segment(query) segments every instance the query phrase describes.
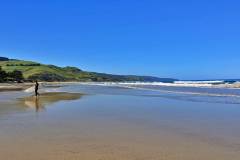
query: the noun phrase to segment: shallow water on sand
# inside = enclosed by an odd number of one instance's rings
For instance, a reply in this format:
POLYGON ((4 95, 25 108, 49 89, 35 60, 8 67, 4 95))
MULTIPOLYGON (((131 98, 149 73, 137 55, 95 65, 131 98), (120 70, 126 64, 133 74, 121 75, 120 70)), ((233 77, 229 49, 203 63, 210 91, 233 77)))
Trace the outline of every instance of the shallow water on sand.
POLYGON ((82 86, 65 86, 61 88, 47 90, 55 93, 50 93, 42 94, 37 100, 33 97, 17 92, 0 93, 0 158, 6 160, 50 160, 54 159, 63 160, 74 160, 78 159, 85 160, 131 160, 135 159, 142 160, 210 160, 214 159, 221 160, 235 160, 240 159, 240 104, 220 103, 217 101, 202 101, 203 97, 193 97, 201 100, 197 101, 193 101, 181 94, 162 95, 158 96, 147 91, 136 90, 114 87, 82 86), (75 93, 63 93, 72 90, 70 91, 75 93))

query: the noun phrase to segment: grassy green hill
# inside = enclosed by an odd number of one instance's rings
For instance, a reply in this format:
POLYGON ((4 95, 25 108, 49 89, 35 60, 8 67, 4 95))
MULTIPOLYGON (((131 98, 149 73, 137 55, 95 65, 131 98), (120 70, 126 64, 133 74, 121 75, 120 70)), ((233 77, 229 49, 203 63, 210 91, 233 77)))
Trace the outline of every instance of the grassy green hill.
POLYGON ((161 78, 148 76, 144 76, 124 75, 116 75, 100 73, 83 71, 75 67, 60 67, 52 65, 41 64, 36 62, 20 60, 14 60, 8 59, 4 57, 0 57, 0 67, 7 72, 11 72, 15 70, 18 70, 22 72, 25 79, 30 80, 34 80, 36 79, 42 81, 160 81, 167 82, 174 81, 174 79, 165 78, 161 78))

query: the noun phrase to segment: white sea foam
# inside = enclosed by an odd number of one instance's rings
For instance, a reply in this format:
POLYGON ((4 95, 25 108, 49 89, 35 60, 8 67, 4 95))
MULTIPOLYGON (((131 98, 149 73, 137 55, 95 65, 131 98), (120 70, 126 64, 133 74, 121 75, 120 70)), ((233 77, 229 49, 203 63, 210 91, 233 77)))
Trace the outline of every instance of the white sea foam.
POLYGON ((29 93, 34 92, 34 90, 35 86, 33 86, 25 90, 24 91, 24 92, 29 93))
POLYGON ((176 81, 172 83, 154 82, 79 82, 75 84, 78 85, 76 84, 87 85, 103 86, 122 87, 136 87, 145 86, 149 86, 152 88, 155 86, 162 87, 160 86, 167 87, 187 87, 206 88, 233 88, 237 89, 240 87, 240 83, 236 83, 238 82, 232 84, 226 83, 225 82, 220 80, 215 80, 217 81, 176 81))
POLYGON ((239 94, 235 94, 229 93, 230 94, 224 93, 216 93, 196 91, 182 90, 167 90, 159 88, 160 87, 154 88, 154 86, 166 86, 173 87, 177 86, 182 87, 205 87, 210 88, 214 85, 213 84, 224 82, 222 81, 217 81, 219 82, 213 81, 206 81, 199 83, 190 83, 190 81, 187 81, 187 83, 172 83, 152 82, 88 82, 80 83, 84 85, 89 85, 104 86, 117 87, 133 89, 142 90, 159 92, 164 93, 172 93, 190 95, 208 96, 221 97, 235 97, 240 98, 240 96, 239 94))
POLYGON ((176 81, 173 83, 180 84, 221 84, 225 82, 221 80, 216 80, 214 81, 176 81))
POLYGON ((216 87, 218 83, 219 84, 224 83, 223 81, 177 81, 173 83, 154 82, 113 82, 93 83, 89 83, 89 85, 94 85, 111 86, 167 86, 172 87, 170 86, 177 87, 214 87, 212 86, 216 87))
POLYGON ((214 85, 211 83, 171 83, 155 82, 85 82, 81 83, 78 84, 81 84, 86 85, 90 85, 107 86, 118 86, 122 87, 127 86, 173 86, 173 87, 175 86, 182 87, 180 86, 185 87, 211 87, 214 85))

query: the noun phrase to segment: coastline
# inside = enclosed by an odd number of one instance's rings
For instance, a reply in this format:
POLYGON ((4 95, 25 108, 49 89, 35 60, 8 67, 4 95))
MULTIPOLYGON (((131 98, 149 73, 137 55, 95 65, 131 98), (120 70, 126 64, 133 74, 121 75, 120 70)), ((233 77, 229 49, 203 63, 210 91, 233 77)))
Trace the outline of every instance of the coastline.
MULTIPOLYGON (((19 91, 24 90, 34 85, 34 83, 27 82, 29 83, 0 83, 0 92, 15 91, 19 91)), ((240 82, 236 82, 238 83, 228 84, 222 84, 210 86, 204 86, 198 85, 200 86, 189 85, 173 84, 169 86, 182 87, 201 87, 218 88, 225 88, 236 89, 240 89, 240 82)), ((73 84, 80 84, 84 83, 84 82, 79 82, 74 81, 70 82, 39 82, 40 84, 51 85, 56 85, 73 84)), ((114 82, 98 82, 101 83, 116 83, 114 82)), ((162 85, 158 85, 161 86, 166 86, 168 85, 163 83, 162 85)), ((143 82, 142 84, 146 83, 147 84, 149 83, 143 82)), ((121 83, 126 83, 124 82, 118 82, 121 83)), ((92 82, 90 83, 95 83, 96 82, 92 82)), ((87 83, 85 82, 86 84, 90 84, 88 83, 87 83)), ((152 85, 154 85, 153 83, 152 85)))
MULTIPOLYGON (((29 83, 31 82, 25 83, 9 83, 5 82, 7 83, 0 83, 0 92, 13 91, 19 91, 24 90, 34 85, 36 83, 29 83)), ((82 83, 80 82, 39 82, 40 84, 53 85, 69 84, 82 83)))
POLYGON ((24 90, 32 86, 34 84, 32 83, 0 83, 0 92, 11 91, 19 91, 24 90))

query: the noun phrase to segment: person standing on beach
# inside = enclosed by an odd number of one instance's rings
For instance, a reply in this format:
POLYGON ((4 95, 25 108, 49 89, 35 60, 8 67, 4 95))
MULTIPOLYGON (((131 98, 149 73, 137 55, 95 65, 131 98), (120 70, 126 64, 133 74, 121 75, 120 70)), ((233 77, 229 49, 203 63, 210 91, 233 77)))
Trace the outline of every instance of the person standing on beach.
POLYGON ((38 90, 39 88, 39 84, 37 80, 35 82, 35 95, 36 97, 39 96, 38 90))

